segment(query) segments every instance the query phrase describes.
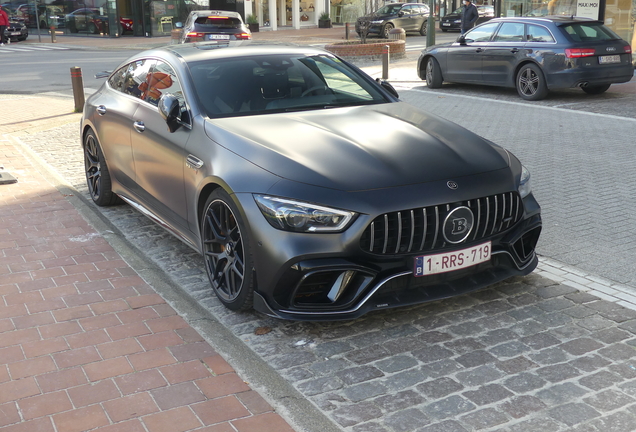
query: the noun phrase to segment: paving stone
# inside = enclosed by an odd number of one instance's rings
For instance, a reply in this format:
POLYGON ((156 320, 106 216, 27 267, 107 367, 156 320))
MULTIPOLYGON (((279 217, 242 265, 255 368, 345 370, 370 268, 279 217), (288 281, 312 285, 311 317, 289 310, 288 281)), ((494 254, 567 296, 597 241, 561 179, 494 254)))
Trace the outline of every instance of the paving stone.
POLYGON ((634 403, 636 399, 615 390, 607 390, 600 393, 583 399, 587 403, 598 410, 607 412, 616 410, 628 404, 634 403))
POLYGON ((311 373, 320 376, 328 375, 331 376, 336 372, 344 370, 350 368, 354 366, 348 361, 344 359, 332 359, 324 361, 318 361, 314 363, 309 366, 311 373))
POLYGON ((610 344, 623 341, 633 336, 627 332, 614 327, 606 329, 604 329, 596 332, 590 335, 592 339, 600 341, 606 344, 610 344))
POLYGON ((463 338, 444 343, 445 347, 452 350, 455 354, 462 354, 478 350, 485 348, 485 345, 473 338, 463 338))
POLYGON ((360 423, 365 422, 382 417, 382 411, 374 404, 370 402, 361 402, 359 403, 345 406, 332 411, 332 417, 341 425, 345 427, 353 426, 360 423))
POLYGON ((569 403, 549 410, 550 416, 556 420, 564 423, 569 426, 572 426, 589 420, 600 416, 601 414, 593 408, 588 405, 581 403, 569 403))
POLYGON ((578 382, 582 385, 591 389, 596 390, 600 390, 613 385, 614 383, 618 383, 622 381, 622 377, 607 371, 601 371, 594 374, 587 376, 581 378, 578 382))
POLYGON ((560 424, 553 419, 542 417, 535 417, 520 422, 511 426, 504 431, 507 432, 565 432, 567 427, 562 424, 560 424))
POLYGON ((459 396, 455 395, 432 403, 424 407, 423 410, 424 414, 431 418, 441 420, 451 418, 455 418, 461 414, 474 410, 476 408, 474 404, 459 396))
POLYGON ((450 333, 438 331, 428 331, 420 334, 418 338, 428 346, 434 344, 448 341, 453 339, 453 337, 450 333))
POLYGON ((548 347, 556 345, 561 343, 561 340, 549 333, 539 333, 522 338, 521 341, 528 346, 536 350, 540 350, 548 347))
POLYGON ((423 369, 429 376, 435 378, 448 375, 463 370, 462 366, 453 360, 445 359, 425 365, 423 369))
POLYGON ((578 325, 583 328, 590 331, 597 331, 608 328, 614 325, 614 322, 604 317, 597 315, 593 315, 595 316, 590 316, 579 320, 577 324, 578 325))
POLYGON ((495 366, 507 374, 514 374, 528 370, 537 367, 537 364, 523 356, 519 356, 508 360, 497 362, 495 366))
POLYGON ((565 362, 569 360, 569 355, 562 349, 558 347, 553 347, 544 349, 537 353, 532 353, 528 354, 529 358, 539 364, 544 365, 548 365, 565 362))
POLYGON ((388 359, 379 361, 375 363, 375 366, 382 371, 386 373, 392 373, 400 371, 411 368, 417 365, 419 363, 413 357, 405 355, 395 355, 388 359))
POLYGON ((390 353, 387 349, 380 345, 372 345, 372 346, 351 352, 346 355, 346 358, 351 361, 358 364, 366 364, 377 360, 386 358, 390 356, 390 353))
POLYGON ((482 366, 477 368, 470 371, 464 372, 460 372, 456 374, 456 378, 467 386, 477 386, 481 385, 500 379, 504 374, 490 366, 482 366))
POLYGON ((547 407, 546 404, 536 397, 527 395, 523 395, 521 396, 515 397, 501 404, 499 408, 515 419, 518 419, 543 410, 547 407))
POLYGON ((388 377, 384 380, 385 385, 390 389, 394 391, 398 391, 407 388, 412 387, 417 384, 421 382, 426 380, 429 376, 420 368, 414 368, 409 370, 400 372, 392 375, 388 377))
POLYGON ((474 322, 463 322, 463 323, 451 326, 447 328, 449 332, 457 336, 470 336, 478 334, 483 332, 483 328, 474 322))
POLYGON ((573 383, 564 383, 552 386, 538 392, 536 396, 549 406, 560 405, 584 396, 589 393, 589 391, 573 383))
POLYGON ((488 408, 473 412, 472 412, 461 417, 460 419, 477 430, 494 427, 507 422, 508 418, 505 414, 500 412, 493 408, 488 408))
POLYGON ((385 394, 387 390, 385 386, 378 382, 366 382, 353 386, 348 387, 343 391, 346 397, 353 402, 358 402, 378 396, 385 394))
POLYGON ((507 312, 507 314, 518 321, 522 321, 532 319, 544 312, 534 304, 532 304, 525 307, 519 308, 514 309, 507 312))
POLYGON ((323 358, 328 358, 340 354, 351 351, 352 349, 352 345, 345 341, 330 341, 318 344, 315 349, 315 353, 318 357, 323 358))
POLYGON ((495 362, 497 359, 492 355, 486 351, 481 350, 477 350, 460 356, 455 359, 457 362, 467 368, 470 368, 484 365, 486 364, 495 362))
POLYGON ((380 424, 375 422, 367 422, 369 423, 364 423, 353 427, 353 432, 390 432, 390 431, 380 424))
POLYGON ((461 394, 463 396, 479 406, 491 404, 512 396, 514 394, 499 384, 488 384, 490 385, 481 386, 478 390, 472 391, 467 391, 461 394))
POLYGON ((449 358, 453 356, 453 352, 452 351, 440 346, 433 346, 418 350, 412 352, 415 358, 426 364, 427 363, 432 363, 440 360, 449 358))
POLYGON ((614 344, 609 346, 598 351, 600 355, 614 361, 628 360, 636 356, 636 348, 628 345, 618 344, 614 344))
POLYGON ((568 363, 576 368, 585 372, 594 372, 594 371, 609 365, 611 364, 611 362, 596 354, 583 357, 578 357, 568 363))
POLYGON ((636 378, 636 365, 634 365, 630 362, 626 363, 611 364, 608 368, 609 370, 619 375, 625 379, 632 379, 636 378))
POLYGON ((518 340, 518 335, 514 332, 508 329, 498 329, 489 332, 484 335, 479 337, 479 341, 487 346, 500 344, 512 340, 518 340))
POLYGON ((421 411, 414 408, 408 409, 393 413, 387 416, 384 420, 385 425, 389 426, 393 432, 406 432, 413 431, 423 426, 430 424, 431 420, 421 411))
POLYGON ((511 326, 511 330, 517 333, 521 337, 533 335, 546 331, 548 327, 534 320, 526 320, 515 325, 511 326))
POLYGON ((555 365, 547 366, 537 369, 536 372, 537 374, 544 379, 553 383, 554 383, 574 378, 580 375, 580 371, 568 364, 559 364, 555 365))
POLYGON ((570 324, 552 330, 552 334, 556 337, 564 340, 571 339, 588 336, 589 332, 585 329, 577 325, 570 324))
POLYGON ((339 379, 335 377, 323 377, 314 380, 298 384, 298 387, 301 392, 310 396, 328 392, 339 389, 343 387, 343 382, 339 379))
POLYGON ((336 374, 345 384, 349 385, 358 383, 385 376, 379 369, 371 366, 362 366, 360 367, 352 368, 339 372, 336 374))
POLYGON ((570 300, 566 298, 556 298, 548 300, 537 303, 537 307, 538 307, 547 312, 551 312, 566 309, 575 305, 575 303, 570 300))
POLYGON ((551 285, 553 286, 543 287, 536 290, 535 289, 535 293, 539 296, 544 299, 556 297, 563 296, 567 294, 577 293, 580 291, 575 288, 564 285, 551 285))
POLYGON ((596 311, 581 305, 576 305, 563 311, 563 313, 568 315, 574 318, 583 318, 593 316, 599 313, 596 311))
POLYGON ((520 355, 532 349, 528 346, 518 341, 512 341, 494 347, 489 349, 488 348, 488 352, 498 358, 507 357, 515 357, 520 355))
POLYGON ((422 403, 426 400, 418 393, 412 390, 406 390, 393 395, 388 395, 376 398, 373 403, 375 403, 386 412, 391 412, 400 411, 422 403))
POLYGON ((476 305, 474 309, 483 313, 487 315, 493 315, 501 313, 513 309, 513 306, 506 301, 502 300, 497 300, 485 303, 476 305))
POLYGON ((585 354, 591 351, 594 351, 604 346, 602 344, 590 338, 580 338, 561 344, 559 347, 573 355, 578 356, 585 354))
POLYGON ((594 432, 623 432, 636 430, 636 415, 629 413, 620 411, 605 417, 597 419, 590 422, 590 425, 595 428, 594 432))
POLYGON ((562 326, 568 324, 572 322, 572 318, 568 315, 561 312, 556 313, 546 313, 535 317, 535 320, 549 328, 562 326))
POLYGON ((431 425, 418 430, 418 432, 468 432, 468 430, 463 427, 457 422, 453 420, 447 420, 442 422, 438 423, 431 424, 431 425))
POLYGON ((460 391, 464 388, 464 386, 451 378, 445 377, 423 383, 417 386, 417 390, 425 394, 430 399, 439 399, 460 391))

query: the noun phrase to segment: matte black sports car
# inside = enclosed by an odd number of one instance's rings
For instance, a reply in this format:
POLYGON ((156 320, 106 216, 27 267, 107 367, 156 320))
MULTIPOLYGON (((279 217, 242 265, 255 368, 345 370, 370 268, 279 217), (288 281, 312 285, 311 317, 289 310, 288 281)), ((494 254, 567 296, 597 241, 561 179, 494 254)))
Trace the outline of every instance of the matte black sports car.
POLYGON ((276 46, 247 46, 227 48, 204 44, 179 44, 140 53, 122 64, 85 104, 81 130, 87 182, 93 201, 98 205, 113 205, 123 200, 143 212, 203 255, 211 286, 221 302, 233 311, 254 307, 269 315, 291 319, 343 319, 357 317, 371 310, 421 303, 478 289, 510 277, 530 273, 537 264, 535 248, 541 229, 540 209, 531 192, 529 173, 510 152, 452 123, 400 101, 390 84, 377 81, 330 53, 318 49, 276 46))
POLYGON ((381 37, 388 38, 390 30, 397 27, 402 28, 407 32, 412 31, 418 32, 424 37, 427 33, 427 22, 429 14, 429 9, 428 5, 420 3, 391 3, 384 6, 369 16, 365 16, 361 17, 356 20, 356 31, 360 37, 365 25, 368 25, 367 35, 376 35, 381 37))
POLYGON ((456 42, 432 46, 422 51, 418 61, 417 70, 420 78, 427 81, 428 88, 440 88, 443 82, 469 83, 516 88, 520 97, 527 100, 539 100, 546 97, 550 89, 579 87, 588 94, 599 94, 605 92, 612 84, 630 81, 634 75, 631 46, 599 21, 584 18, 554 16, 550 17, 534 17, 496 18, 471 30, 458 38, 456 42))
MULTIPOLYGON (((454 11, 442 17, 439 24, 440 28, 443 32, 447 32, 449 30, 454 30, 461 31, 461 15, 463 10, 463 6, 454 11)), ((476 26, 494 18, 494 6, 486 5, 478 5, 477 9, 479 16, 476 22, 476 26)))

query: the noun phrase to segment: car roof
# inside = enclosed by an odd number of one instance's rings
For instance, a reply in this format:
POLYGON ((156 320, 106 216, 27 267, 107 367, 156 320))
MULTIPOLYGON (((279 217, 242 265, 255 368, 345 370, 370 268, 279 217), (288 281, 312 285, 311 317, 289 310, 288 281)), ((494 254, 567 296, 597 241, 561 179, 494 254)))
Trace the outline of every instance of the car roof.
POLYGON ((530 17, 507 17, 495 18, 490 22, 502 22, 509 21, 524 22, 541 23, 551 22, 557 25, 561 25, 585 22, 589 23, 592 22, 602 22, 591 18, 571 16, 560 16, 552 16, 530 17))
POLYGON ((200 43, 174 44, 145 51, 138 54, 133 58, 160 57, 171 57, 176 60, 179 59, 186 62, 192 62, 209 59, 237 58, 258 55, 278 55, 282 54, 301 55, 311 56, 312 55, 332 55, 331 53, 319 48, 302 47, 294 45, 274 44, 270 43, 266 44, 255 44, 252 42, 248 42, 239 46, 225 46, 212 43, 198 42, 200 43))
POLYGON ((240 14, 236 12, 231 11, 217 10, 196 10, 198 11, 193 11, 190 13, 199 16, 205 16, 214 15, 221 16, 236 17, 240 17, 240 14))

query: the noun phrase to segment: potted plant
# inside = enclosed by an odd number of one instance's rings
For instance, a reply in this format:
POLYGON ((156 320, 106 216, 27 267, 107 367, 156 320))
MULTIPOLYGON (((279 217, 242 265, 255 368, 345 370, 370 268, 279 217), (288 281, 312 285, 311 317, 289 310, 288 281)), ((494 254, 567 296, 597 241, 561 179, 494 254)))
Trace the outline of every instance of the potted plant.
POLYGON ((330 18, 329 13, 325 11, 319 16, 318 27, 321 28, 331 28, 331 22, 330 18))
POLYGON ((259 24, 258 19, 255 15, 251 14, 246 17, 246 19, 248 27, 251 32, 259 32, 259 24))

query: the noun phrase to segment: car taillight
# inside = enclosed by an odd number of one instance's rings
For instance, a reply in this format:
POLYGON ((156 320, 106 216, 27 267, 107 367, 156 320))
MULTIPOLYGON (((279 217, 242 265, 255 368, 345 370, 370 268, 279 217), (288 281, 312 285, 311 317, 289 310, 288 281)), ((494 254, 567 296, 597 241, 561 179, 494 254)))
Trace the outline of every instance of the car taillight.
POLYGON ((194 32, 190 32, 186 34, 186 38, 203 38, 204 34, 205 33, 194 32))
POLYGON ((625 46, 624 49, 625 53, 631 53, 632 51, 631 46, 629 45, 625 46))
POLYGON ((565 48, 566 57, 571 58, 575 58, 593 56, 595 55, 595 49, 593 48, 567 48, 566 50, 565 48))
POLYGON ((245 32, 243 33, 235 34, 236 39, 241 40, 247 40, 251 39, 251 34, 249 33, 245 33, 245 32))

